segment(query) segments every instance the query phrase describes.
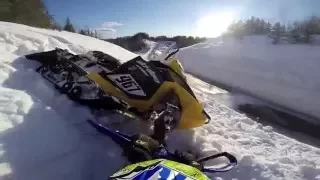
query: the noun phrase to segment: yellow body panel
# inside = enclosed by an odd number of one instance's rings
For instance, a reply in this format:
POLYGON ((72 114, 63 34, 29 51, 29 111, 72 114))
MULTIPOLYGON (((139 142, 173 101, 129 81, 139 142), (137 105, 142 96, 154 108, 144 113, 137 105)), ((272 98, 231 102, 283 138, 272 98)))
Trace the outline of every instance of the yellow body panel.
POLYGON ((172 59, 170 63, 168 65, 170 68, 182 77, 186 76, 184 74, 184 70, 179 60, 177 59, 172 59))
POLYGON ((150 108, 164 96, 164 95, 172 90, 177 94, 180 99, 182 109, 180 122, 178 126, 179 129, 185 129, 198 127, 204 124, 207 119, 203 113, 203 106, 189 93, 182 87, 178 84, 173 82, 168 81, 163 83, 153 96, 149 99, 145 100, 134 99, 127 96, 127 95, 117 88, 110 82, 106 80, 100 75, 97 73, 89 73, 87 77, 98 84, 106 93, 116 97, 126 102, 131 106, 138 108, 139 112, 144 112, 150 110, 150 108))

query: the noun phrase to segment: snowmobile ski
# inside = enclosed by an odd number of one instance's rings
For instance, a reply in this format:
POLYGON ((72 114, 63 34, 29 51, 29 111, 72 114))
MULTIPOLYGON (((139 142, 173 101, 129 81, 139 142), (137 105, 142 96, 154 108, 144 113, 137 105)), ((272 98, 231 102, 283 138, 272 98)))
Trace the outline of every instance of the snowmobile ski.
MULTIPOLYGON (((210 173, 225 172, 229 171, 236 166, 237 166, 237 159, 232 155, 226 152, 222 152, 217 154, 197 159, 197 161, 201 166, 201 171, 204 172, 210 173), (205 165, 206 161, 216 159, 221 157, 225 157, 228 161, 227 164, 221 167, 217 167, 207 166, 205 165)), ((123 149, 128 149, 132 147, 133 141, 132 137, 121 132, 117 130, 113 130, 109 128, 104 126, 101 124, 89 119, 88 122, 89 124, 102 134, 107 136, 113 140, 115 142, 123 149)), ((166 151, 165 156, 158 157, 155 155, 151 155, 152 159, 159 159, 159 158, 171 160, 175 161, 179 161, 175 154, 169 151, 165 148, 166 151)))

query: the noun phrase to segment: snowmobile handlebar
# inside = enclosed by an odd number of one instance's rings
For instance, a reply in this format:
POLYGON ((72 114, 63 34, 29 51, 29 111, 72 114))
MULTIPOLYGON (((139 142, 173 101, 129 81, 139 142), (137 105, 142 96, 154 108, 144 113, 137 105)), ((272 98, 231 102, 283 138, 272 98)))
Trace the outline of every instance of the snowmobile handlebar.
POLYGON ((236 157, 226 152, 224 152, 210 156, 198 159, 197 161, 199 164, 203 164, 204 162, 212 159, 216 159, 222 157, 226 157, 228 160, 229 161, 225 166, 217 168, 206 166, 203 165, 202 170, 202 172, 214 173, 219 172, 225 172, 230 170, 236 166, 237 166, 238 163, 236 157))
MULTIPOLYGON (((201 169, 199 169, 203 172, 211 173, 224 172, 230 171, 232 169, 236 166, 238 165, 238 163, 236 157, 226 152, 222 152, 222 153, 212 155, 205 157, 203 157, 195 161, 196 162, 201 165, 201 169), (205 165, 205 162, 211 160, 216 159, 221 157, 225 157, 228 161, 225 166, 217 167, 205 165)), ((163 158, 166 159, 171 160, 179 162, 179 159, 177 159, 175 154, 170 152, 168 152, 167 157, 163 158)))
POLYGON ((206 117, 206 119, 205 124, 209 124, 211 120, 211 118, 207 112, 205 111, 203 111, 203 113, 206 117))

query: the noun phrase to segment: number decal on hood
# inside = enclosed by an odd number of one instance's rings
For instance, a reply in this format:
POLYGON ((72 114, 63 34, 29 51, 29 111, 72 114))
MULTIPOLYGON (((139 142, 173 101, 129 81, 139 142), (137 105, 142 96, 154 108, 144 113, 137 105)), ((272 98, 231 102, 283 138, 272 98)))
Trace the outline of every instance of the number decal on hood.
POLYGON ((145 92, 142 89, 139 85, 130 74, 114 74, 112 75, 108 75, 108 79, 109 78, 115 83, 123 90, 130 94, 141 96, 146 96, 145 92))

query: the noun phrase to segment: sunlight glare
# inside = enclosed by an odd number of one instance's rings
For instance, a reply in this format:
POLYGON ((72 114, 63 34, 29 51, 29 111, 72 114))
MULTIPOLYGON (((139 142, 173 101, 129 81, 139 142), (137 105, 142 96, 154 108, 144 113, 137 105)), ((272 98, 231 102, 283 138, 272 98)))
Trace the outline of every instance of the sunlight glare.
POLYGON ((205 37, 216 37, 220 35, 227 30, 228 26, 232 23, 233 19, 233 13, 231 12, 220 12, 218 13, 213 13, 205 16, 198 20, 196 24, 196 36, 205 37))

